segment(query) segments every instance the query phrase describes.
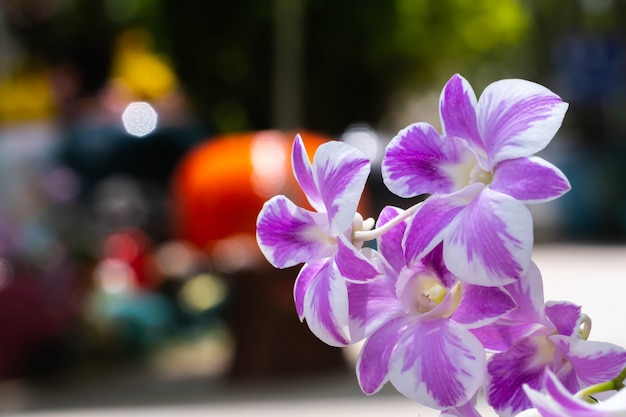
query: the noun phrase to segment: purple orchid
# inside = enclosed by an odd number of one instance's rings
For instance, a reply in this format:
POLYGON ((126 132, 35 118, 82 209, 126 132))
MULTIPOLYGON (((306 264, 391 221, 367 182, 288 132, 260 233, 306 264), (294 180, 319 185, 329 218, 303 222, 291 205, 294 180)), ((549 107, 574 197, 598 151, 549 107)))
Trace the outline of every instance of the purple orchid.
MULTIPOLYGON (((348 305, 346 285, 336 262, 339 241, 344 241, 343 249, 348 252, 358 250, 351 244, 354 231, 368 228, 356 210, 370 170, 370 162, 360 151, 348 145, 334 141, 323 144, 317 149, 312 166, 301 139, 298 134, 294 141, 292 153, 292 165, 295 176, 315 212, 297 206, 285 196, 276 196, 265 203, 257 219, 257 242, 263 254, 272 265, 278 268, 287 268, 301 263, 305 263, 298 276, 294 288, 294 297, 299 318, 306 321, 312 332, 327 344, 339 346, 352 342, 348 327, 348 305)), ((372 270, 362 270, 356 279, 367 279, 372 270)))
MULTIPOLYGON (((468 403, 482 386, 485 373, 485 351, 480 342, 468 329, 489 323, 513 310, 516 306, 509 294, 497 287, 480 287, 460 282, 443 265, 441 244, 419 262, 405 267, 402 252, 402 239, 407 222, 402 222, 380 237, 378 254, 370 258, 372 263, 380 272, 376 278, 367 282, 349 283, 350 317, 354 328, 361 328, 363 336, 368 336, 357 361, 357 372, 360 386, 366 394, 374 394, 389 380, 399 392, 410 399, 436 409, 451 409, 457 407, 472 407, 468 403)), ((386 207, 378 220, 378 227, 403 213, 399 209, 386 207)))
POLYGON ((409 224, 404 245, 407 265, 421 258, 442 242, 444 259, 448 268, 463 281, 477 285, 501 286, 520 278, 529 269, 533 240, 531 215, 524 204, 544 202, 557 198, 570 189, 569 182, 560 170, 544 160, 533 155, 548 145, 560 126, 568 105, 547 88, 525 80, 502 80, 489 85, 478 100, 468 82, 457 73, 448 81, 440 96, 440 113, 443 135, 428 123, 415 123, 400 131, 389 144, 382 165, 383 179, 389 190, 402 197, 411 197, 423 194, 431 194, 409 224))
POLYGON ((534 408, 517 415, 517 417, 569 417, 573 416, 586 417, 621 417, 626 416, 626 389, 621 390, 606 400, 598 403, 592 404, 586 401, 578 395, 572 394, 559 380, 552 372, 548 371, 545 383, 545 394, 525 384, 524 389, 530 400, 534 408))
POLYGON ((554 372, 563 384, 572 392, 613 378, 626 366, 626 350, 613 344, 586 340, 590 326, 580 307, 568 302, 543 302, 543 296, 541 276, 537 267, 532 263, 528 274, 515 283, 505 287, 515 300, 519 308, 493 323, 473 332, 485 346, 502 350, 491 357, 487 365, 488 376, 485 388, 488 402, 501 416, 512 416, 530 407, 531 403, 524 391, 524 384, 533 389, 540 389, 548 372, 554 372))
POLYGON ((626 416, 626 397, 620 392, 601 404, 590 405, 581 399, 593 393, 622 387, 626 372, 626 350, 609 343, 589 341, 590 321, 576 304, 562 301, 544 302, 542 275, 531 259, 533 242, 532 217, 526 205, 553 200, 571 189, 562 171, 534 154, 545 148, 559 129, 568 106, 556 94, 537 84, 522 80, 502 80, 489 85, 478 99, 468 82, 457 73, 447 82, 440 97, 441 134, 431 125, 417 122, 400 131, 389 144, 382 164, 383 181, 391 191, 404 198, 430 194, 426 200, 405 210, 385 206, 377 221, 363 218, 356 210, 370 170, 370 162, 359 150, 337 141, 320 145, 311 164, 299 134, 295 137, 292 153, 292 169, 313 210, 300 207, 284 196, 276 196, 265 203, 257 219, 257 241, 264 256, 277 269, 303 264, 293 288, 297 314, 323 342, 338 347, 365 339, 356 366, 359 385, 365 394, 374 394, 388 382, 409 399, 441 411, 441 417, 480 417, 475 404, 483 390, 489 405, 502 417, 626 416), (363 242, 376 239, 376 249, 363 246, 363 242))

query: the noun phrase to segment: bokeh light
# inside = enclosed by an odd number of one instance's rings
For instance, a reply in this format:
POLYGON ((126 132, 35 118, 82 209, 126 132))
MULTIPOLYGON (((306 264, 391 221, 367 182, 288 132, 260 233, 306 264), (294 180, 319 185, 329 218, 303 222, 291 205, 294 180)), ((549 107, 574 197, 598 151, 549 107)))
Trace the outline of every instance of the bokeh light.
POLYGON ((151 133, 156 128, 158 116, 156 112, 152 106, 145 102, 133 102, 127 106, 122 115, 122 120, 125 128, 128 133, 134 136, 143 137, 151 133))
POLYGON ((205 273, 194 276, 187 281, 182 288, 179 294, 179 302, 184 309, 191 313, 196 314, 202 313, 214 308, 224 301, 227 293, 225 284, 214 274, 205 273))

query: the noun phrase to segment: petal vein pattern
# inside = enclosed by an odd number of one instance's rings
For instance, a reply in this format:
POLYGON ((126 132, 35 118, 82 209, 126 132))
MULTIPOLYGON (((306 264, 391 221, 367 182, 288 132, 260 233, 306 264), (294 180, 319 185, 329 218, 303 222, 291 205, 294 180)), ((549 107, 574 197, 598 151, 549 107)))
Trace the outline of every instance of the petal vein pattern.
POLYGON ((359 150, 340 142, 331 142, 321 145, 315 155, 313 165, 313 175, 328 215, 328 221, 332 231, 335 235, 345 233, 352 224, 370 169, 370 162, 359 150))
POLYGON ((468 202, 454 195, 446 196, 442 196, 434 195, 425 200, 422 206, 413 216, 409 221, 403 240, 404 253, 406 264, 409 265, 420 259, 435 248, 444 238, 452 221, 461 211, 468 202))
POLYGON ((468 141, 473 149, 482 151, 483 147, 483 143, 478 131, 476 116, 476 111, 477 101, 475 93, 468 81, 456 73, 446 84, 440 96, 439 105, 440 116, 443 132, 446 136, 462 138, 468 141))
POLYGON ((430 125, 426 123, 415 123, 402 130, 388 144, 386 154, 382 164, 383 181, 389 190, 402 197, 408 198, 423 194, 448 193, 461 188, 468 184, 457 176, 455 171, 448 168, 452 166, 463 165, 468 158, 473 159, 472 155, 465 144, 455 137, 443 137, 430 125))
POLYGON ((481 135, 489 161, 489 168, 492 169, 499 162, 503 160, 530 156, 543 149, 552 139, 560 127, 568 106, 555 94, 541 85, 525 80, 510 79, 497 81, 487 86, 479 99, 477 107, 477 117, 478 129, 481 135))
POLYGON ((563 173, 553 165, 542 159, 537 157, 529 157, 503 161, 498 164, 495 170, 493 181, 490 186, 491 189, 511 196, 524 203, 538 203, 550 201, 559 197, 571 189, 569 182, 563 173))
POLYGON ((438 409, 461 405, 469 401, 481 386, 485 363, 485 354, 482 345, 470 332, 451 320, 441 318, 433 320, 423 320, 411 326, 409 331, 403 333, 391 356, 390 363, 390 380, 397 390, 409 398, 424 405, 438 409))
POLYGON ((345 281, 338 271, 334 261, 330 260, 322 265, 317 272, 316 276, 310 280, 309 285, 304 296, 303 309, 303 315, 311 331, 321 340, 330 346, 344 346, 350 343, 350 337, 348 327, 348 305, 347 290, 345 281))
POLYGON ((449 234, 444 242, 444 260, 450 271, 466 282, 478 285, 491 286, 499 286, 509 284, 523 275, 529 267, 533 242, 532 219, 529 211, 523 204, 509 196, 484 188, 474 200, 455 217, 449 228, 449 234))
POLYGON ((320 218, 319 214, 300 208, 284 196, 280 195, 272 198, 265 203, 257 219, 257 241, 263 254, 272 265, 278 268, 285 268, 317 258, 332 255, 335 243, 325 230, 325 219, 320 218))
POLYGON ((324 212, 325 208, 312 172, 312 168, 301 137, 298 133, 294 140, 292 151, 292 167, 294 175, 297 181, 311 205, 317 212, 324 212))

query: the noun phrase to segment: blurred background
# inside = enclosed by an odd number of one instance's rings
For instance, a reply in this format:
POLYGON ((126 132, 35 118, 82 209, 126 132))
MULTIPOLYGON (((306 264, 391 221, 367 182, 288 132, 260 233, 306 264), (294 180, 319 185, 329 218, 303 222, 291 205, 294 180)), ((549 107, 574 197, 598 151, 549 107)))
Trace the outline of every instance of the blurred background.
POLYGON ((350 358, 344 351, 324 346, 297 319, 291 295, 296 270, 276 271, 263 260, 254 241, 255 220, 263 202, 279 192, 303 203, 288 162, 293 133, 301 131, 310 153, 325 140, 343 140, 363 149, 373 162, 373 170, 361 211, 372 216, 385 204, 410 205, 384 191, 378 167, 386 143, 399 129, 417 120, 438 125, 438 95, 446 81, 457 71, 467 78, 478 93, 491 82, 503 78, 525 78, 545 85, 571 104, 562 129, 542 155, 565 171, 574 189, 559 201, 534 208, 537 244, 568 242, 615 244, 626 242, 626 2, 622 0, 437 0, 342 0, 241 0, 237 2, 180 0, 0 0, 0 404, 0 410, 23 410, 123 402, 200 400, 211 390, 206 381, 260 381, 345 372, 350 358), (148 102, 158 116, 156 128, 141 136, 129 134, 122 121, 123 112, 131 102, 148 102), (151 392, 159 380, 179 388, 151 392))

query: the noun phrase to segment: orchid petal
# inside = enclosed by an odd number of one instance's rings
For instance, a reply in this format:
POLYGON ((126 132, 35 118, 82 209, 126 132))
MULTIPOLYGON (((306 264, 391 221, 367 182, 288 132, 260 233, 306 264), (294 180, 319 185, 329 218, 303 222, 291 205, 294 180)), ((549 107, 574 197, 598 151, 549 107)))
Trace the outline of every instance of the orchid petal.
POLYGON ((543 286, 543 281, 540 270, 532 260, 525 276, 504 287, 513 297, 519 307, 518 311, 514 313, 515 317, 508 316, 513 321, 536 322, 546 324, 544 310, 545 310, 543 286))
POLYGON ((507 194, 524 203, 535 203, 546 202, 557 198, 561 196, 571 189, 571 185, 563 173, 553 165, 538 157, 529 157, 502 161, 497 165, 490 188, 501 193, 507 194))
POLYGON ((279 195, 272 198, 265 203, 257 219, 257 242, 263 254, 272 265, 278 268, 284 268, 292 266, 318 258, 332 255, 334 247, 327 237, 323 224, 320 224, 326 220, 317 213, 306 210, 297 206, 284 196, 279 195))
POLYGON ((442 196, 434 195, 425 200, 422 205, 409 221, 403 241, 405 259, 405 263, 409 265, 413 263, 435 248, 443 239, 452 221, 479 191, 483 186, 479 184, 475 184, 457 193, 446 196, 442 196))
POLYGON ((460 325, 444 318, 418 321, 403 333, 391 355, 389 379, 397 390, 410 399, 426 406, 439 409, 463 405, 469 401, 482 385, 485 365, 485 355, 483 347, 475 337, 460 325))
MULTIPOLYGON (((505 315, 505 318, 478 328, 469 328, 470 332, 476 336, 487 350, 494 352, 500 352, 505 351, 511 347, 517 340, 527 337, 532 334, 540 333, 544 328, 542 324, 528 322, 512 323, 504 319, 509 317, 505 315)), ((508 315, 513 315, 514 311, 508 315)))
POLYGON ((579 333, 579 323, 581 316, 581 307, 569 302, 562 302, 548 301, 545 306, 545 314, 557 330, 558 334, 566 336, 573 336, 579 333))
POLYGON ((390 357, 399 337, 406 326, 406 320, 400 319, 396 319, 387 323, 381 327, 368 338, 364 344, 357 360, 356 368, 358 381, 361 388, 364 393, 370 395, 379 391, 388 380, 389 364, 390 357))
POLYGON ((308 291, 312 281, 317 277, 321 270, 327 268, 331 258, 324 258, 309 264, 304 264, 299 273, 296 279, 293 292, 296 309, 300 321, 304 321, 304 308, 305 296, 308 291))
POLYGON ((403 314, 401 306, 396 297, 396 278, 395 271, 381 260, 380 269, 384 271, 383 275, 374 280, 363 283, 359 283, 347 282, 349 302, 350 330, 353 340, 358 340, 369 335, 383 324, 389 321, 393 317, 403 314))
POLYGON ((562 407, 566 408, 570 411, 575 413, 589 411, 589 407, 585 404, 583 400, 575 397, 561 382, 553 372, 548 369, 546 371, 545 388, 547 393, 562 407))
POLYGON ((351 227, 370 169, 370 162, 362 152, 355 148, 342 142, 333 141, 321 144, 315 155, 313 163, 313 174, 327 213, 330 226, 335 235, 342 234, 351 227))
POLYGON ((576 397, 567 390, 550 370, 546 370, 547 377, 545 381, 546 394, 543 394, 538 391, 533 389, 528 386, 524 386, 524 390, 535 408, 540 412, 542 417, 568 417, 572 416, 585 417, 606 417, 606 413, 597 408, 598 405, 591 406, 581 399, 576 397))
POLYGON ((339 270, 344 277, 355 282, 363 282, 371 280, 375 278, 381 274, 377 267, 350 243, 344 235, 338 235, 338 251, 335 257, 336 264, 339 270))
POLYGON ((545 370, 553 361, 552 349, 545 337, 528 337, 519 340, 504 352, 494 354, 487 363, 488 377, 486 392, 488 403, 497 411, 500 416, 512 416, 525 409, 532 406, 523 389, 524 383, 534 389, 541 389, 545 370))
POLYGON ((304 298, 303 309, 303 315, 312 333, 325 343, 334 346, 343 346, 350 343, 348 327, 348 301, 346 285, 334 262, 330 261, 320 268, 316 276, 310 282, 304 298))
POLYGON ((421 194, 448 193, 460 189, 467 184, 466 169, 461 168, 469 162, 475 161, 474 157, 467 147, 464 142, 455 137, 442 137, 432 125, 425 123, 415 123, 401 130, 388 144, 382 164, 382 174, 384 183, 390 191, 401 197, 413 197, 421 194))
POLYGON ((423 257, 421 261, 424 267, 431 272, 448 288, 450 288, 456 284, 458 280, 448 269, 443 258, 443 243, 440 243, 423 257))
POLYGON ((509 284, 524 275, 530 264, 533 239, 532 230, 532 219, 529 211, 523 204, 509 196, 485 188, 474 200, 455 217, 451 225, 449 234, 444 242, 444 259, 449 270, 463 281, 477 285, 498 286, 509 284))
POLYGON ((554 335, 549 338, 555 343, 556 347, 567 359, 571 363, 572 367, 578 378, 582 383, 580 388, 596 384, 613 379, 626 365, 626 351, 621 347, 610 343, 584 340, 566 336, 554 335))
POLYGON ((478 130, 482 138, 489 161, 489 167, 494 168, 499 161, 531 156, 544 148, 552 139, 561 125, 563 119, 568 106, 558 96, 548 89, 538 84, 525 80, 509 79, 495 82, 489 85, 482 94, 477 105, 477 118, 478 130))
MULTIPOLYGON (((402 241, 407 225, 406 219, 395 226, 378 238, 378 249, 393 268, 398 271, 405 265, 404 257, 402 247, 402 241)), ((403 210, 396 207, 387 206, 382 209, 377 221, 377 227, 381 227, 389 221, 398 216, 403 210)))
POLYGON ((466 328, 476 328, 491 323, 515 309, 517 305, 509 294, 501 288, 495 287, 487 287, 467 284, 462 287, 462 298, 459 306, 450 318, 466 328))
POLYGON ((486 349, 497 351, 502 351, 507 349, 517 340, 530 335, 546 328, 550 323, 545 319, 544 312, 543 284, 541 274, 536 264, 531 262, 528 272, 520 279, 511 284, 505 286, 504 288, 513 298, 518 307, 494 323, 475 329, 471 329, 472 333, 477 336, 486 349))
POLYGON ((292 158, 292 167, 294 175, 298 183, 304 192, 309 202, 314 209, 319 212, 325 212, 326 210, 313 176, 311 164, 302 139, 299 133, 294 137, 291 160, 292 158))
MULTIPOLYGON (((485 155, 483 142, 478 131, 476 113, 477 101, 476 96, 469 82, 459 74, 455 74, 445 85, 440 97, 439 104, 440 116, 444 135, 450 137, 457 137, 466 140, 480 158, 483 160, 485 155)), ((482 168, 486 168, 485 164, 482 168)))

